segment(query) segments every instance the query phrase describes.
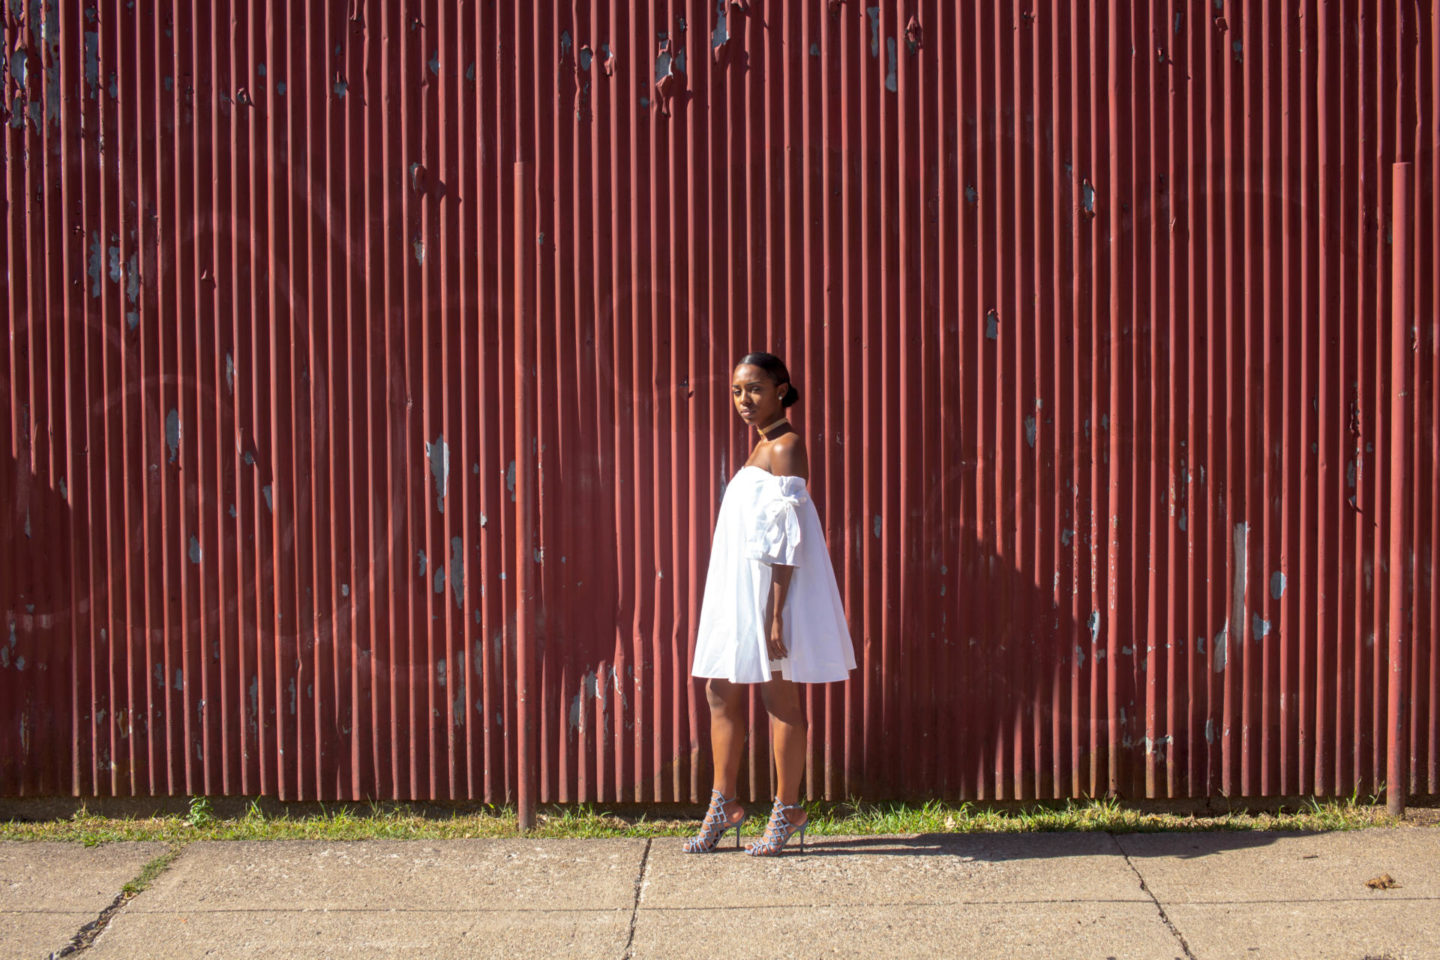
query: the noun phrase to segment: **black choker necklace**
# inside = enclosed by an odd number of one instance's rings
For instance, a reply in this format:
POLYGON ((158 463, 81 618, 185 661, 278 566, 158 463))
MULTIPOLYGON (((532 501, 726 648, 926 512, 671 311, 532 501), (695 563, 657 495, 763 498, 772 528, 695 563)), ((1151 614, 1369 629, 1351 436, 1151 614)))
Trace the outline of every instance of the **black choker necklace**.
POLYGON ((763 438, 768 439, 767 431, 780 425, 789 422, 787 417, 782 416, 781 418, 763 427, 756 427, 763 438))

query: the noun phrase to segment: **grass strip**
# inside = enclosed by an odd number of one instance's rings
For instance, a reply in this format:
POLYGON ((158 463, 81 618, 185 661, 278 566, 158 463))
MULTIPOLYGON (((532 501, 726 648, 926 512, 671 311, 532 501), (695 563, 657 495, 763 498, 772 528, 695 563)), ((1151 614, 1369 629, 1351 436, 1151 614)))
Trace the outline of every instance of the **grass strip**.
MULTIPOLYGON (((1273 831, 1333 831, 1397 825, 1381 805, 1352 799, 1309 799, 1296 808, 1262 812, 1232 812, 1207 816, 1142 811, 1112 798, 999 810, 969 803, 808 803, 814 835, 1017 833, 1069 831, 1134 832, 1273 831)), ((92 845, 121 841, 157 841, 178 844, 196 841, 313 839, 325 840, 502 838, 520 836, 512 809, 501 807, 450 813, 421 812, 405 804, 341 804, 309 815, 266 814, 253 801, 244 815, 228 818, 214 816, 208 800, 195 798, 188 814, 137 818, 102 817, 82 808, 69 818, 30 822, 13 820, 0 825, 0 841, 66 841, 92 845)), ((525 836, 548 838, 656 838, 688 835, 695 831, 700 812, 677 808, 621 813, 583 804, 541 807, 537 829, 525 836)), ((179 850, 156 859, 157 874, 179 850)), ((143 889, 149 869, 133 882, 143 889)))
POLYGON ((147 889, 155 879, 167 869, 183 850, 184 843, 173 843, 166 851, 145 864, 138 875, 123 885, 122 894, 125 899, 131 899, 147 889))

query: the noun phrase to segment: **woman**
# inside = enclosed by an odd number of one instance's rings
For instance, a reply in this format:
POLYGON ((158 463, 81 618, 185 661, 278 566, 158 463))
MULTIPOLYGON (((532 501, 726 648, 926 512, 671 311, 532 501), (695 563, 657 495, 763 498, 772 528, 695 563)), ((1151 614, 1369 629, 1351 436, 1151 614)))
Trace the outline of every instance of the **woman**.
POLYGON ((792 428, 784 411, 800 399, 782 360, 766 352, 744 356, 732 373, 731 395, 737 412, 760 436, 749 457, 727 486, 718 516, 699 621, 692 676, 707 679, 714 775, 711 803, 700 833, 685 844, 686 852, 712 852, 727 831, 735 829, 737 849, 746 812, 735 799, 744 737, 745 684, 759 683, 770 723, 778 790, 763 839, 747 848, 752 856, 776 856, 797 832, 802 850, 808 817, 798 802, 806 739, 806 723, 798 684, 840 681, 855 667, 853 648, 816 508, 807 493, 808 461, 802 436, 792 428))

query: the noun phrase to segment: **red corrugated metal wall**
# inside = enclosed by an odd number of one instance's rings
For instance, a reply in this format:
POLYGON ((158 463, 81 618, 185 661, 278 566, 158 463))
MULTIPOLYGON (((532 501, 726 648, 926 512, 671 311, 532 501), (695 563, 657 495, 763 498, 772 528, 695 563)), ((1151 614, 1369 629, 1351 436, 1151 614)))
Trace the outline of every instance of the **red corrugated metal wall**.
MULTIPOLYGON (((1440 674, 1436 598, 1437 323, 1440 12, 1422 3, 785 2, 174 2, 4 0, 4 395, 0 595, 0 794, 267 794, 290 798, 514 798, 528 768, 541 800, 664 801, 705 796, 707 707, 687 668, 714 516, 749 443, 725 396, 731 362, 752 348, 782 353, 806 397, 796 414, 862 665, 849 683, 810 690, 810 796, 1173 797, 1368 792, 1385 778, 1392 480, 1408 470, 1406 760, 1411 791, 1440 792, 1440 674), (1412 163, 1414 317, 1392 317, 1393 162, 1412 163), (1408 450, 1390 449, 1394 330, 1410 339, 1408 450)), ((744 791, 769 796, 766 737, 752 736, 744 791)))

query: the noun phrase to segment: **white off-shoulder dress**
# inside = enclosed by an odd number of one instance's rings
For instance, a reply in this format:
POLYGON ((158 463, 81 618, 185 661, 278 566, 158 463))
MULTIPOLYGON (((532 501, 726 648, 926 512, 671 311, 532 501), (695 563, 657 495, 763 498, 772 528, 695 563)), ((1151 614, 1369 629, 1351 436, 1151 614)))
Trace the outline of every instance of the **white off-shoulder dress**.
POLYGON ((844 680, 856 665, 851 638, 819 517, 803 477, 774 475, 759 466, 747 465, 738 470, 727 486, 718 515, 698 626, 692 676, 750 683, 769 681, 775 671, 794 682, 820 683, 844 680), (794 566, 782 614, 782 629, 788 657, 773 662, 768 656, 765 612, 775 564, 794 566))

